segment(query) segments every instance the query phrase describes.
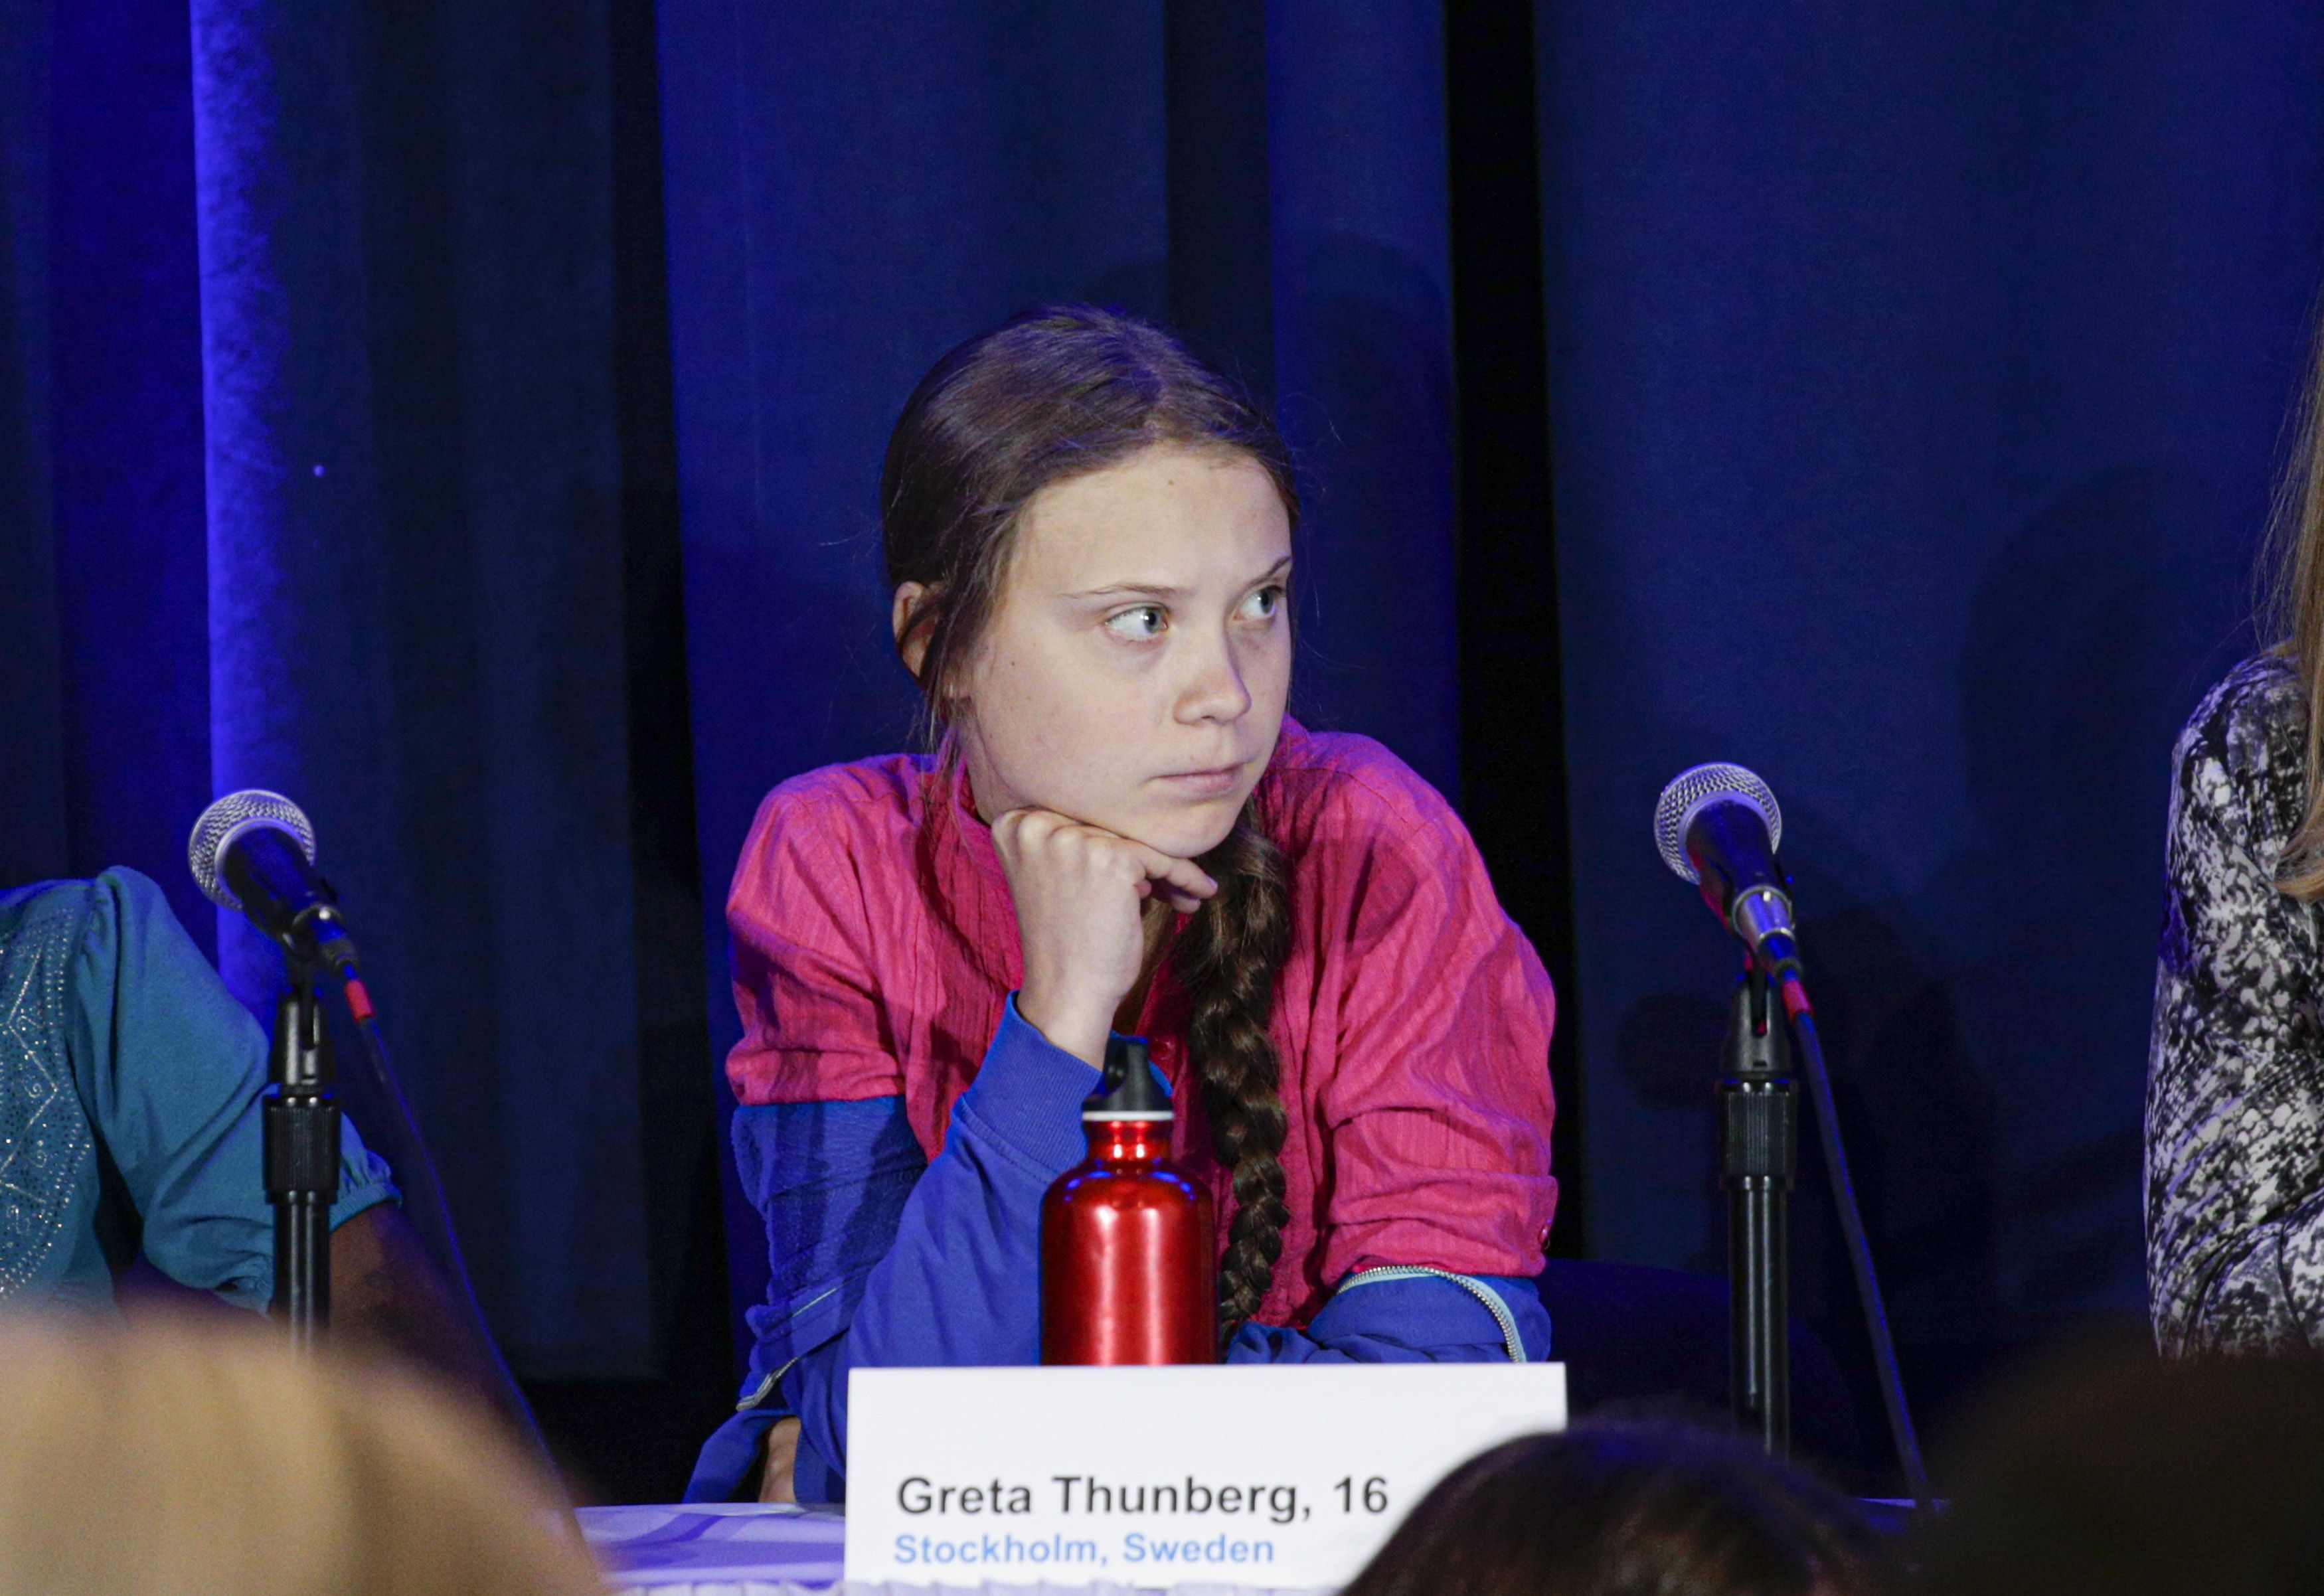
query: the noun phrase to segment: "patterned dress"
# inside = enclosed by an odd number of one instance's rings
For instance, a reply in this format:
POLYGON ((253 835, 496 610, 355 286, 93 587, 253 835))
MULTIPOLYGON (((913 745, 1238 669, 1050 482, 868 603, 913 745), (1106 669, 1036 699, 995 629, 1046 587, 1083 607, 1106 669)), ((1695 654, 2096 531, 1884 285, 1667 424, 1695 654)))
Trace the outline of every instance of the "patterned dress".
POLYGON ((2200 705, 2175 747, 2168 852, 2168 901, 2160 955, 2147 1091, 2145 1212, 2150 1299, 2158 1342, 2166 1353, 2324 1350, 2324 988, 2320 910, 2276 890, 2274 871, 2305 812, 2305 702, 2289 664, 2264 654, 2238 665, 2200 705))

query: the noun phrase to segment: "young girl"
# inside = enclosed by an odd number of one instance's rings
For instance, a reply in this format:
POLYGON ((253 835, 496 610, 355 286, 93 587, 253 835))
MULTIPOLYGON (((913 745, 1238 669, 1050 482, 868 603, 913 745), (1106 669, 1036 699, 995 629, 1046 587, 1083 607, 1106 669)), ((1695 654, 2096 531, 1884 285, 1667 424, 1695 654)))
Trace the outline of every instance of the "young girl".
POLYGON ((895 639, 943 741, 935 757, 891 756, 807 773, 770 794, 745 844, 728 904, 743 1038, 730 1057, 738 1169, 767 1222, 772 1279, 739 1414, 706 1444, 688 1499, 839 1499, 845 1462, 845 1372, 853 1366, 1010 1364, 1038 1361, 1038 1215, 1046 1187, 1085 1155, 1078 1105, 1095 1088, 1110 1031, 1146 1035, 1178 1103, 1173 1154, 1217 1199, 1222 1355, 1229 1361, 1477 1360, 1543 1356, 1550 1326, 1533 1287, 1552 1215, 1549 983, 1536 955, 1499 909, 1474 846, 1442 797, 1373 741, 1307 732, 1287 718, 1295 486, 1283 447, 1267 421, 1162 331, 1130 318, 1076 306, 1023 318, 953 350, 919 383, 891 435, 881 492, 895 639))

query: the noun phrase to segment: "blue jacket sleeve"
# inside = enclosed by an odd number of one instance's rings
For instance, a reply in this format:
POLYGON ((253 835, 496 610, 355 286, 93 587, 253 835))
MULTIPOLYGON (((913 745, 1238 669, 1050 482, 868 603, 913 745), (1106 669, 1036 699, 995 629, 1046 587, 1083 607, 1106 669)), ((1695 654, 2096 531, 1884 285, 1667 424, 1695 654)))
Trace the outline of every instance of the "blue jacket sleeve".
MULTIPOLYGON (((1250 1322, 1243 1324, 1225 1352, 1227 1362, 1457 1362, 1505 1361, 1510 1354, 1502 1324, 1467 1285, 1434 1276, 1363 1283, 1360 1276, 1336 1292, 1303 1331, 1250 1322)), ((1533 1278, 1515 1277, 1471 1277, 1467 1278, 1499 1298, 1518 1333, 1527 1361, 1541 1361, 1549 1353, 1551 1324, 1533 1278)))
MULTIPOLYGON (((1012 997, 974 1083, 955 1105, 944 1151, 918 1175, 900 1101, 783 1106, 750 1123, 737 1117, 737 1162, 767 1217, 776 1278, 770 1305, 750 1315, 757 1342, 742 1410, 706 1444, 687 1499, 725 1500, 739 1493, 768 1426, 794 1413, 803 1425, 794 1483, 800 1501, 844 1499, 847 1376, 852 1368, 1031 1364, 1038 1361, 1038 1213, 1047 1187, 1086 1154, 1076 1107, 1099 1082, 1096 1070, 1052 1045, 1017 1013, 1012 997)), ((1370 1283, 1338 1293, 1305 1331, 1248 1324, 1228 1351, 1228 1361, 1474 1361, 1508 1357, 1502 1323, 1464 1285, 1425 1277, 1370 1283)), ((1531 1358, 1546 1355, 1550 1324, 1530 1279, 1486 1278, 1480 1283, 1503 1300, 1531 1358)))
POLYGON ((776 1418, 796 1413, 804 1428, 796 1482, 800 1500, 837 1499, 844 1455, 846 1375, 853 1366, 1017 1365, 1038 1361, 1038 1216, 1047 1187, 1086 1154, 1076 1110, 1099 1082, 1098 1071, 1052 1044, 1018 1014, 1012 996, 973 1083, 954 1105, 943 1151, 918 1174, 899 1099, 854 1105, 791 1104, 749 1127, 762 1147, 743 1152, 744 1121, 737 1114, 737 1160, 748 1184, 755 1169, 765 1170, 752 1193, 768 1219, 776 1299, 750 1316, 757 1342, 742 1409, 707 1444, 687 1490, 687 1500, 731 1500, 757 1455, 761 1437, 776 1418), (853 1109, 844 1134, 832 1134, 841 1108, 853 1109))

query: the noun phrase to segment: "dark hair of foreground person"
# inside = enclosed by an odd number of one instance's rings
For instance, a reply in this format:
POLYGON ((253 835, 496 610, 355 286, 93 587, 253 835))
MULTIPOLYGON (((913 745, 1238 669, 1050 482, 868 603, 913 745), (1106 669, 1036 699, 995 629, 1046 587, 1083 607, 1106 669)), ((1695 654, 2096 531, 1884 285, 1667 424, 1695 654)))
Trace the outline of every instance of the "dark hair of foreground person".
POLYGON ((1922 1553, 1930 1589, 1941 1596, 2024 1592, 2063 1596, 2136 1591, 2142 1596, 2292 1596, 2324 1591, 2324 1366, 2310 1359, 2208 1359, 2159 1362, 2151 1353, 2094 1355, 2086 1349, 1997 1386, 1969 1422, 1946 1472, 1958 1482, 1950 1510, 1926 1536, 1922 1553))
POLYGON ((1889 1548, 1851 1502, 1797 1468, 1775 1462, 1746 1441, 1665 1422, 1600 1424, 1506 1443, 1463 1464, 1427 1495, 1342 1596, 1860 1596, 1891 1589, 1894 1569, 1889 1548))

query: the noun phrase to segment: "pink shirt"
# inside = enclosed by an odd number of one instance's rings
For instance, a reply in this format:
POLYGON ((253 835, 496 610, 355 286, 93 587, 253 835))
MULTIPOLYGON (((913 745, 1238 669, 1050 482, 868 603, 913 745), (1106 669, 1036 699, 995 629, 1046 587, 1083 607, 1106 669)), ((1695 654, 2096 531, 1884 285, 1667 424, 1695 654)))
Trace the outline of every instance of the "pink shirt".
MULTIPOLYGON (((1500 909, 1474 844, 1443 798, 1376 741, 1347 733, 1309 733, 1289 720, 1258 792, 1261 822, 1289 859, 1294 935, 1271 1019, 1289 1126, 1281 1156, 1290 1213, 1283 1255, 1259 1320, 1303 1326, 1349 1272, 1383 1265, 1428 1265, 1466 1274, 1536 1275, 1557 1195, 1550 1167, 1552 986, 1533 948, 1500 909)), ((960 776, 945 776, 934 758, 899 754, 822 769, 782 783, 762 803, 739 862, 729 899, 736 1000, 745 1031, 726 1066, 738 1101, 752 1104, 901 1096, 912 1130, 931 1158, 940 1149, 953 1102, 972 1081, 1023 971, 1013 904, 997 853, 960 776)), ((1232 1202, 1227 1172, 1212 1158, 1199 1083, 1190 1080, 1183 1038, 1186 1004, 1163 965, 1140 1020, 1176 1095, 1175 1157, 1214 1192, 1222 1244, 1232 1202)))

